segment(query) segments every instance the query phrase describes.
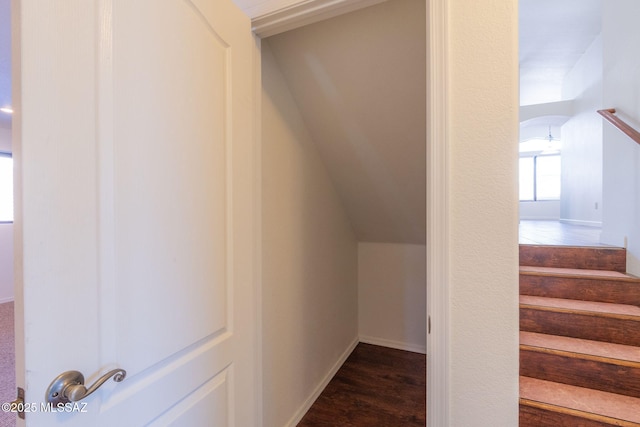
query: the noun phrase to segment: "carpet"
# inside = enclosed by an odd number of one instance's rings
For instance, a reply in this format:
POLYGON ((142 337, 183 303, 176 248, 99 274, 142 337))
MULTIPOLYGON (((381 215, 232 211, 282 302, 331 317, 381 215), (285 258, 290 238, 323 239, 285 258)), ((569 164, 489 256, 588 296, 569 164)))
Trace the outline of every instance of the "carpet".
MULTIPOLYGON (((16 396, 15 373, 15 356, 14 333, 14 302, 9 302, 0 304, 0 403, 9 402, 13 401, 16 396)), ((16 414, 12 413, 7 413, 0 411, 0 427, 15 427, 16 423, 16 414)))

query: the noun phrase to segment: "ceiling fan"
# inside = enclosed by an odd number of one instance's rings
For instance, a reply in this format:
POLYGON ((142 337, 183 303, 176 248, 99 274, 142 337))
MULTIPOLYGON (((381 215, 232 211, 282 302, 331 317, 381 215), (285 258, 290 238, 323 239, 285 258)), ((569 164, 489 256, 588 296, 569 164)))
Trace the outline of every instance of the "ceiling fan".
POLYGON ((547 147, 540 153, 544 155, 549 154, 556 154, 560 153, 560 142, 559 144, 560 139, 558 138, 553 137, 552 133, 551 132, 551 127, 549 124, 548 131, 548 135, 546 139, 548 143, 547 147), (553 142, 558 141, 558 144, 553 142))

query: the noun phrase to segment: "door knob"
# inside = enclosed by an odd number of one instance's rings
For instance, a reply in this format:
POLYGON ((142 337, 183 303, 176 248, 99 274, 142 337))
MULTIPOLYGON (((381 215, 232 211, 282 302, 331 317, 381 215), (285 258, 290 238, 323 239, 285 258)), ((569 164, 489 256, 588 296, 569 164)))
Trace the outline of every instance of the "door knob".
POLYGON ((112 377, 115 382, 119 382, 123 381, 126 375, 126 371, 122 369, 113 369, 100 377, 88 388, 85 387, 83 374, 78 371, 68 371, 61 374, 55 378, 48 388, 46 394, 46 401, 54 405, 63 404, 70 402, 76 402, 90 395, 109 379, 112 377))

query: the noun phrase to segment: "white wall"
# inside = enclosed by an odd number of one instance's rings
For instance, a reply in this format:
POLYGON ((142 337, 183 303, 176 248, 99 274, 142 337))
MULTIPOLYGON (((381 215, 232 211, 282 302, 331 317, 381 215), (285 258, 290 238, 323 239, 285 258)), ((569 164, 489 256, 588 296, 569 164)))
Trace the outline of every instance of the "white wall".
MULTIPOLYGON (((13 278, 13 224, 0 224, 0 303, 12 301, 14 297, 13 278)), ((11 129, 0 127, 0 152, 12 152, 11 147, 11 129)))
POLYGON ((263 40, 262 51, 263 100, 262 105, 263 140, 262 189, 263 220, 262 269, 263 313, 263 422, 265 427, 281 427, 297 421, 356 344, 358 335, 357 266, 357 242, 350 223, 293 100, 267 42, 263 40))
POLYGON ((360 242, 358 246, 358 273, 359 329, 360 341, 400 349, 426 353, 426 246, 420 245, 381 243, 370 243, 360 242))
POLYGON ((574 115, 562 126, 562 176, 561 219, 578 224, 600 226, 602 222, 602 152, 603 148, 602 141, 603 123, 596 111, 603 108, 603 89, 602 84, 603 56, 602 37, 598 36, 566 77, 563 84, 563 98, 573 100, 574 115))
POLYGON ((549 201, 531 201, 519 202, 519 218, 523 220, 560 220, 560 200, 551 200, 549 201))
MULTIPOLYGON (((628 241, 628 271, 636 275, 640 275, 640 146, 608 123, 604 127, 603 208, 603 231, 601 239, 605 243, 621 245, 628 241)), ((637 53, 637 48, 640 44, 640 28, 637 24, 637 18, 640 14, 640 3, 636 0, 606 0, 603 4, 604 100, 602 105, 606 108, 615 108, 636 124, 640 123, 640 59, 637 53)))
POLYGON ((512 427, 518 425, 518 201, 517 146, 513 142, 518 140, 518 0, 456 0, 448 2, 449 78, 448 140, 449 150, 449 275, 449 364, 448 368, 450 413, 449 427, 512 427))

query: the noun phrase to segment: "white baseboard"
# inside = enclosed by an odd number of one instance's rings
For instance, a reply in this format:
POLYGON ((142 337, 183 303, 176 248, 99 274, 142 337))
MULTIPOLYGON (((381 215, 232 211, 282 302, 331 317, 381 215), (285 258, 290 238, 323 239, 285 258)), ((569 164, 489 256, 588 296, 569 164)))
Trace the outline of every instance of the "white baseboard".
POLYGON ((14 298, 12 297, 7 297, 3 298, 0 298, 0 304, 9 302, 13 302, 14 300, 14 298))
POLYGON ((287 427, 294 427, 299 423, 310 408, 346 360, 353 351, 359 342, 357 337, 341 355, 331 369, 314 390, 312 394, 307 398, 300 408, 289 421, 284 425, 287 427))
POLYGON ((607 231, 603 231, 600 236, 600 242, 606 244, 619 247, 628 248, 627 236, 623 234, 616 233, 612 233, 607 231))
POLYGON ((574 225, 586 226, 591 227, 597 227, 601 228, 602 226, 602 222, 600 221, 574 220, 576 219, 565 219, 561 218, 558 222, 574 225))
POLYGON ((556 216, 548 216, 524 215, 519 217, 520 220, 531 221, 559 221, 559 218, 556 216))
POLYGON ((360 342, 392 348, 402 350, 414 352, 424 354, 426 354, 426 346, 384 339, 375 337, 365 336, 360 336, 360 342))

